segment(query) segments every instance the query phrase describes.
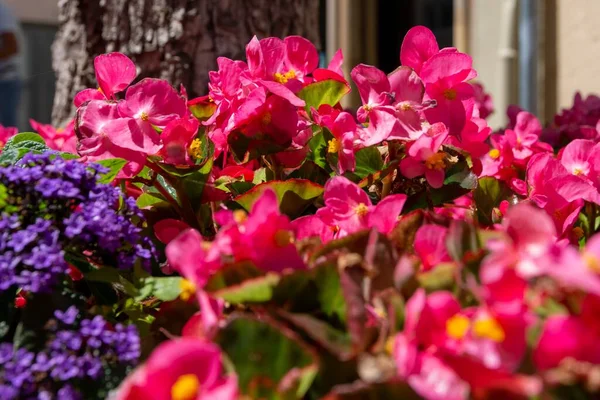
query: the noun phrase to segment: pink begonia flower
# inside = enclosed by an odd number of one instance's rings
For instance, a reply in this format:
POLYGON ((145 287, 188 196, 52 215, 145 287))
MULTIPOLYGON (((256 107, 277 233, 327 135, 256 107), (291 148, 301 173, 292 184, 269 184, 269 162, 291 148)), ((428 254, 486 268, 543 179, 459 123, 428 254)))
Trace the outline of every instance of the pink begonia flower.
POLYGON ((580 315, 552 315, 545 322, 538 342, 533 354, 533 360, 537 368, 544 370, 560 366, 561 362, 568 358, 595 364, 600 364, 600 343, 598 339, 600 332, 600 325, 597 317, 600 310, 600 296, 589 294, 582 300, 580 315))
POLYGON ((277 197, 274 191, 267 189, 254 204, 247 218, 240 227, 243 242, 249 251, 249 259, 259 268, 266 271, 281 272, 288 269, 296 270, 306 268, 295 246, 292 233, 293 227, 288 217, 280 213, 277 197))
POLYGON ((330 226, 326 224, 316 215, 306 215, 308 216, 303 216, 292 221, 292 226, 297 240, 300 240, 312 237, 319 237, 323 243, 326 243, 334 238, 339 231, 339 228, 335 226, 330 226))
POLYGON ((72 120, 63 128, 56 129, 50 125, 42 124, 32 119, 29 119, 30 124, 35 131, 39 133, 46 143, 49 148, 60 151, 72 153, 77 153, 77 138, 74 129, 74 120, 72 120))
POLYGON ((556 229, 552 220, 545 212, 527 204, 519 204, 509 209, 503 221, 503 225, 507 235, 506 239, 493 240, 487 243, 491 252, 483 261, 480 276, 483 283, 488 285, 501 279, 506 269, 514 268, 519 276, 525 279, 541 275, 544 269, 540 259, 544 255, 556 238, 556 229))
POLYGON ((512 149, 504 135, 498 134, 492 134, 490 137, 490 141, 492 148, 485 154, 481 157, 482 169, 480 176, 491 176, 504 181, 508 181, 512 178, 517 176, 517 173, 513 167, 514 156, 513 155, 512 149))
POLYGON ((0 152, 4 146, 9 139, 14 136, 18 133, 18 129, 15 127, 5 127, 1 125, 0 126, 0 152))
POLYGON ((164 162, 168 164, 179 165, 193 165, 195 160, 201 155, 201 147, 200 139, 197 139, 198 146, 191 147, 199 127, 199 121, 195 118, 172 120, 164 129, 160 136, 163 144, 163 146, 159 153, 162 157, 164 162))
POLYGON ((414 247, 415 253, 421 260, 424 271, 429 271, 439 264, 449 262, 453 261, 447 251, 446 244, 446 239, 449 229, 438 225, 426 224, 420 227, 415 234, 414 247))
POLYGON ((462 53, 445 51, 433 56, 423 64, 420 75, 425 85, 426 98, 437 101, 437 106, 424 111, 429 123, 444 122, 452 135, 459 135, 465 124, 473 116, 474 102, 474 89, 467 81, 476 77, 477 73, 472 67, 472 59, 469 55, 462 53))
POLYGON ((417 74, 408 67, 399 67, 388 76, 382 71, 372 66, 360 64, 352 70, 351 75, 358 88, 363 105, 359 109, 357 113, 358 120, 362 122, 369 120, 370 123, 386 120, 390 121, 383 130, 377 130, 381 135, 364 138, 365 146, 376 144, 388 139, 415 139, 423 133, 420 112, 431 105, 423 103, 424 86, 417 74), (386 113, 397 117, 393 119, 387 118, 379 113, 386 113))
POLYGON ((315 81, 321 81, 330 79, 349 85, 345 78, 344 73, 341 67, 343 60, 343 54, 341 49, 338 49, 330 61, 327 68, 318 68, 314 70, 312 74, 315 81))
POLYGON ((115 52, 97 56, 94 60, 94 65, 96 77, 99 87, 96 89, 84 89, 76 94, 73 101, 76 107, 80 107, 85 103, 92 100, 115 100, 115 94, 124 90, 132 83, 137 74, 135 65, 128 57, 123 54, 115 52))
POLYGON ((206 342, 193 338, 180 338, 165 342, 156 347, 147 361, 133 372, 120 386, 116 395, 116 400, 141 400, 145 399, 166 400, 234 400, 238 397, 237 377, 224 375, 222 368, 222 358, 220 349, 214 344, 206 342))
POLYGON ((447 154, 440 150, 442 145, 448 136, 449 132, 445 125, 441 123, 436 123, 429 128, 427 132, 409 146, 407 157, 400 162, 400 170, 403 175, 410 179, 424 175, 430 185, 434 188, 440 188, 443 184, 446 164, 445 161, 447 154))
POLYGON ((163 219, 155 223, 153 227, 154 233, 157 239, 164 244, 167 244, 177 237, 181 233, 186 230, 191 228, 184 222, 176 219, 166 218, 168 219, 163 219))
POLYGON ((347 235, 363 229, 376 227, 382 233, 389 233, 396 224, 400 213, 406 200, 406 195, 400 194, 387 196, 374 207, 366 192, 346 178, 338 176, 332 178, 326 183, 324 197, 325 207, 319 209, 316 215, 328 226, 336 226, 347 235))
POLYGON ((340 175, 347 171, 354 171, 356 166, 356 162, 354 150, 357 137, 357 126, 356 122, 350 113, 336 110, 330 106, 326 105, 320 107, 318 112, 313 112, 316 123, 327 128, 334 137, 328 143, 327 153, 338 154, 338 162, 337 171, 340 175))
POLYGON ((239 130, 248 137, 260 139, 268 138, 276 144, 289 146, 297 132, 298 118, 297 109, 287 100, 278 96, 267 96, 264 88, 257 88, 249 95, 247 100, 233 115, 235 122, 231 130, 239 130))
POLYGON ((147 78, 128 88, 124 101, 118 103, 118 110, 121 118, 115 119, 111 124, 107 134, 110 140, 116 145, 146 154, 155 154, 161 149, 161 138, 154 128, 164 130, 168 123, 174 120, 186 117, 188 113, 185 101, 165 80, 147 78))
POLYGON ((475 97, 475 106, 474 113, 478 113, 479 118, 486 119, 492 114, 494 113, 494 107, 492 98, 490 94, 485 91, 484 86, 480 83, 471 83, 474 89, 475 97))
POLYGON ((204 243, 201 234, 197 231, 193 229, 186 229, 177 236, 170 240, 165 250, 167 260, 171 267, 178 272, 193 285, 190 289, 191 294, 195 293, 195 289, 203 288, 211 276, 221 268, 220 253, 219 247, 213 243, 213 244, 204 243))
POLYGON ((145 155, 139 152, 118 146, 109 139, 108 134, 111 131, 114 121, 118 119, 117 104, 108 102, 101 100, 94 100, 79 109, 77 115, 77 122, 75 132, 79 140, 78 147, 78 153, 83 156, 86 156, 88 161, 94 161, 112 158, 121 158, 129 161, 117 176, 126 178, 134 176, 143 169, 146 159, 145 155))
POLYGON ((517 368, 526 349, 525 336, 527 325, 522 314, 503 316, 483 307, 462 310, 457 300, 448 292, 441 291, 426 295, 424 289, 420 289, 407 301, 405 325, 404 331, 396 336, 394 344, 394 357, 398 366, 398 373, 422 396, 428 399, 457 398, 466 399, 470 389, 479 390, 508 389, 514 393, 525 394, 538 393, 542 387, 536 379, 512 374, 513 370, 517 368), (424 363, 431 364, 428 368, 424 363))
POLYGON ((224 314, 225 300, 211 297, 208 293, 203 290, 199 290, 197 295, 201 311, 193 315, 184 326, 182 330, 182 336, 187 337, 194 337, 199 339, 212 340, 218 331, 221 323, 224 319, 224 314))
POLYGON ((128 57, 121 53, 115 52, 97 56, 94 60, 94 66, 97 80, 100 88, 107 99, 114 99, 114 94, 124 90, 132 83, 137 74, 135 64, 128 57))
POLYGON ((424 63, 439 52, 439 47, 436 39, 431 30, 423 26, 415 26, 406 33, 401 46, 400 57, 400 61, 402 65, 413 68, 417 74, 419 74, 424 63))

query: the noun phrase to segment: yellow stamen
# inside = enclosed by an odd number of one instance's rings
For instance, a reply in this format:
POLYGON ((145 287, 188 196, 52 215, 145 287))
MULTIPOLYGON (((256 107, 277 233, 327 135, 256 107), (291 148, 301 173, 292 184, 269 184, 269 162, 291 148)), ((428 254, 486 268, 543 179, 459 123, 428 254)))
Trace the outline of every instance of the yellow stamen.
POLYGON ((265 126, 270 124, 272 120, 272 116, 270 112, 267 112, 262 116, 261 121, 262 125, 266 125, 265 126))
POLYGON ((366 104, 362 106, 363 110, 367 112, 368 112, 372 111, 373 107, 367 104, 366 104))
POLYGON ((582 256, 582 258, 585 264, 588 268, 594 272, 599 273, 600 273, 600 259, 594 254, 590 252, 584 252, 582 256))
POLYGON ((572 230, 573 235, 579 240, 580 239, 584 236, 584 232, 582 228, 580 227, 574 227, 572 230))
POLYGON ((583 174, 583 172, 580 168, 576 168, 573 170, 573 174, 577 176, 583 174))
POLYGON ((196 285, 192 282, 186 279, 182 279, 180 282, 180 290, 181 288, 180 298, 184 301, 188 301, 196 292, 196 285))
POLYGON ((446 331, 449 336, 457 340, 459 340, 465 337, 469 329, 470 325, 470 319, 463 315, 457 314, 447 320, 446 325, 446 331))
POLYGON ((146 112, 142 112, 140 115, 140 119, 143 121, 147 121, 149 120, 149 116, 146 112))
POLYGON ((438 152, 438 153, 432 155, 426 160, 425 161, 425 165, 427 169, 439 170, 444 169, 446 165, 445 163, 446 153, 442 152, 438 152))
POLYGON ((495 160, 499 158, 500 156, 500 151, 497 149, 491 149, 488 154, 491 158, 495 160))
POLYGON ((409 111, 413 110, 413 107, 409 104, 411 103, 406 102, 402 102, 397 105, 397 109, 399 109, 403 111, 409 111))
POLYGON ((192 142, 188 148, 188 153, 191 158, 195 160, 202 158, 202 142, 199 138, 195 138, 192 142))
POLYGON ((386 340, 385 347, 385 349, 386 353, 391 354, 393 354, 394 346, 395 342, 395 338, 393 335, 386 340))
POLYGON ((287 246, 292 243, 293 243, 293 237, 290 231, 286 230, 279 230, 275 233, 274 238, 275 242, 278 247, 283 247, 287 246))
POLYGON ((274 74, 274 80, 278 82, 279 83, 283 84, 287 83, 290 79, 295 79, 296 77, 296 71, 292 69, 287 72, 282 74, 278 72, 274 74))
POLYGON ((247 213, 243 210, 240 209, 238 210, 233 211, 233 218, 236 223, 240 224, 246 221, 247 219, 247 213))
POLYGON ((354 209, 354 210, 358 216, 363 217, 367 214, 369 210, 367 205, 364 203, 359 203, 354 209))
POLYGON ((457 93, 455 89, 446 89, 445 91, 444 89, 443 96, 448 100, 455 100, 457 96, 457 93))
POLYGON ((340 141, 334 138, 328 141, 328 153, 336 153, 340 150, 341 146, 341 145, 340 141))
POLYGON ((171 400, 193 400, 197 398, 200 391, 201 386, 198 377, 194 374, 186 374, 179 377, 173 385, 171 389, 171 400))
POLYGON ((491 340, 495 342, 503 342, 505 338, 505 333, 503 329, 500 325, 494 318, 489 317, 480 319, 474 322, 473 327, 473 334, 480 338, 486 338, 491 340))

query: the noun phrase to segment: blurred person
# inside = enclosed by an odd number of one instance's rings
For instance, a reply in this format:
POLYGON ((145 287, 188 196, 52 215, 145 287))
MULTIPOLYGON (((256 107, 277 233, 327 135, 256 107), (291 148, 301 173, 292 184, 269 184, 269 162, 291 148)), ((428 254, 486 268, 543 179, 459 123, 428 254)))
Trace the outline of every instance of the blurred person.
POLYGON ((0 0, 0 124, 9 127, 17 125, 17 112, 21 91, 21 71, 23 67, 21 61, 22 47, 20 43, 20 27, 18 21, 8 7, 0 0))

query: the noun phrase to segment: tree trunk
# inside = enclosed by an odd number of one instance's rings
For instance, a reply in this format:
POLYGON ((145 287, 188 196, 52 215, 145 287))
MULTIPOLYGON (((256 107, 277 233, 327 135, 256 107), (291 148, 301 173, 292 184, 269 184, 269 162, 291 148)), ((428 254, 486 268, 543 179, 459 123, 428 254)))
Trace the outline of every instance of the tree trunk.
POLYGON ((139 78, 151 76, 166 79, 177 87, 183 83, 191 97, 201 95, 207 92, 208 71, 216 69, 216 57, 221 56, 237 59, 244 59, 246 45, 253 35, 260 37, 273 36, 302 35, 320 47, 319 26, 319 0, 59 0, 59 17, 60 27, 53 46, 53 67, 57 75, 57 84, 52 118, 54 125, 62 125, 74 115, 73 97, 80 90, 96 86, 93 68, 93 57, 106 52, 119 51, 131 57, 138 66, 139 78))

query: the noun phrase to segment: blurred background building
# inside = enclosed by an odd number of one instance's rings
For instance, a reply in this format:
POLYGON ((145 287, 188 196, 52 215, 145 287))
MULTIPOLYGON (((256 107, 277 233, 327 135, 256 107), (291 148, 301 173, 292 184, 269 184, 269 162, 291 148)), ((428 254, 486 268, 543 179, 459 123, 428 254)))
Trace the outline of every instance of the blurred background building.
MULTIPOLYGON (((324 60, 328 60, 338 47, 344 50, 346 73, 359 62, 376 65, 388 73, 398 66, 400 45, 405 32, 414 25, 424 25, 433 30, 441 46, 455 46, 473 56, 475 68, 479 71, 479 79, 493 96, 497 112, 489 121, 495 128, 505 123, 504 111, 509 104, 517 104, 535 113, 546 123, 559 108, 571 105, 575 91, 580 90, 583 94, 600 93, 600 64, 597 57, 600 52, 600 33, 595 24, 600 11, 600 0, 320 0, 320 34, 324 60)), ((52 69, 51 47, 59 22, 57 0, 4 0, 21 20, 25 37, 25 90, 21 108, 20 129, 30 129, 27 119, 31 117, 45 123, 50 122, 55 82, 55 75, 52 69)), ((357 94, 348 99, 347 107, 358 104, 357 94)), ((230 0, 231 4, 246 0, 230 0)))

